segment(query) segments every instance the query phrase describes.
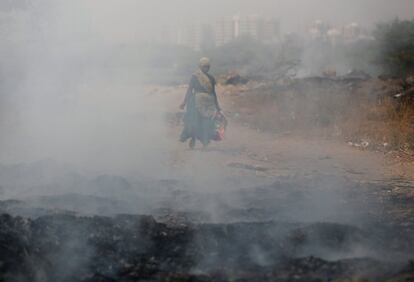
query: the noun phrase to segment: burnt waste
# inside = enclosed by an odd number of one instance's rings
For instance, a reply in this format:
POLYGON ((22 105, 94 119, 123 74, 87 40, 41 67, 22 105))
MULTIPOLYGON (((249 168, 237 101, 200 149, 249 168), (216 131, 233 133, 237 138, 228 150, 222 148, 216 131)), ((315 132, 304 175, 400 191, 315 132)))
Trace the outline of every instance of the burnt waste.
MULTIPOLYGON (((186 186, 178 181, 159 180, 157 193, 158 197, 147 195, 143 204, 138 195, 149 187, 137 188, 125 179, 108 176, 85 180, 78 176, 77 185, 85 184, 103 185, 106 192, 101 195, 76 193, 25 197, 0 201, 0 281, 228 281, 412 281, 414 276, 413 218, 402 218, 389 213, 395 203, 393 197, 388 197, 388 186, 383 183, 357 183, 350 180, 321 176, 304 180, 296 177, 275 179, 274 183, 253 188, 211 193, 192 192, 179 188, 186 186), (115 198, 109 195, 122 186, 121 192, 129 196, 115 198), (331 194, 334 186, 340 186, 342 192, 336 200, 331 194), (93 203, 94 209, 83 207, 89 203, 93 203), (328 197, 334 203, 326 204, 328 197), (54 204, 58 202, 59 210, 54 204), (115 190, 111 192, 111 184, 115 190)), ((10 181, 2 185, 4 195, 13 186, 10 181)), ((404 201, 399 203, 399 209, 404 208, 404 201)))

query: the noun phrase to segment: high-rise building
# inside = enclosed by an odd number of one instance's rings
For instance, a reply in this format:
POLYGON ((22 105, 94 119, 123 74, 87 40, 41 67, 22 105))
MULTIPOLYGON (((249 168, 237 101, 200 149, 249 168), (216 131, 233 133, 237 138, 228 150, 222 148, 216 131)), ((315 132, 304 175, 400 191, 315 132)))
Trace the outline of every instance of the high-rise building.
POLYGON ((236 38, 241 37, 248 36, 253 38, 258 39, 259 33, 260 20, 258 16, 254 15, 250 15, 252 16, 236 16, 233 18, 234 24, 234 34, 236 38))
POLYGON ((199 50, 201 46, 202 34, 202 29, 200 24, 194 24, 190 25, 187 25, 179 29, 178 35, 177 44, 189 47, 195 50, 199 50))
POLYGON ((218 20, 217 19, 214 30, 215 45, 217 46, 221 46, 226 44, 232 41, 235 37, 235 29, 234 20, 229 18, 223 18, 218 20))
POLYGON ((329 41, 332 46, 335 46, 342 42, 342 33, 339 29, 335 28, 332 28, 327 31, 327 37, 329 41))
POLYGON ((350 41, 358 39, 361 35, 361 29, 358 23, 352 23, 348 25, 346 25, 343 29, 343 35, 345 39, 350 41))
POLYGON ((280 24, 278 20, 274 19, 262 19, 259 21, 258 36, 258 40, 262 41, 263 42, 270 42, 278 40, 280 36, 280 24))
POLYGON ((278 20, 274 19, 263 18, 254 14, 249 16, 236 16, 233 18, 234 26, 234 36, 235 38, 247 36, 263 42, 270 42, 275 40, 279 37, 280 33, 280 25, 278 20))
POLYGON ((205 24, 201 25, 200 41, 199 48, 201 50, 207 50, 216 47, 216 41, 214 32, 214 28, 210 25, 208 24, 205 24))
POLYGON ((177 44, 178 42, 178 31, 177 29, 170 26, 165 25, 163 26, 162 26, 158 37, 155 38, 156 42, 157 42, 170 45, 177 44))
POLYGON ((231 42, 235 39, 241 37, 250 37, 263 42, 271 42, 277 40, 280 34, 280 28, 279 21, 274 19, 267 19, 254 15, 249 16, 244 16, 224 17, 216 21, 214 25, 197 23, 195 24, 182 26, 176 33, 176 43, 180 45, 186 46, 196 50, 207 49, 216 46, 221 46, 231 42))
POLYGON ((313 22, 308 31, 309 38, 316 41, 324 41, 329 43, 334 46, 339 44, 348 43, 360 40, 372 40, 372 37, 367 34, 366 30, 361 27, 358 23, 351 23, 344 26, 332 26, 325 23, 322 21, 318 20, 313 22))

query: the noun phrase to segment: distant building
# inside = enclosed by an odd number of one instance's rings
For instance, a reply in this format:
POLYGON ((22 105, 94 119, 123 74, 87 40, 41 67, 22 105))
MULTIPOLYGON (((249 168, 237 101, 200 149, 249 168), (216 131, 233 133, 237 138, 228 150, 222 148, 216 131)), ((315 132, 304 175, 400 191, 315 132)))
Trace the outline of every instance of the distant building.
POLYGON ((339 29, 335 28, 332 28, 327 31, 327 37, 332 46, 338 45, 341 42, 343 38, 342 33, 339 29))
POLYGON ((278 40, 280 36, 280 24, 279 20, 273 19, 263 19, 259 21, 258 35, 258 39, 263 42, 270 42, 278 40))
POLYGON ((233 18, 234 24, 234 37, 236 38, 246 36, 250 37, 263 42, 270 42, 276 40, 280 35, 280 25, 278 20, 265 18, 260 17, 256 15, 251 15, 249 16, 236 16, 233 18))
POLYGON ((233 19, 234 27, 234 32, 235 38, 246 36, 252 37, 253 38, 258 39, 259 29, 259 20, 258 16, 254 15, 250 16, 247 16, 243 17, 239 16, 235 16, 233 19))
POLYGON ((234 19, 223 18, 218 20, 217 19, 214 30, 215 45, 217 46, 221 46, 226 44, 234 40, 235 36, 235 30, 234 19))
POLYGON ((156 38, 156 41, 160 43, 167 44, 176 44, 178 43, 178 39, 179 33, 178 35, 178 30, 166 25, 165 25, 163 26, 162 27, 159 36, 159 38, 156 38))
POLYGON ((308 31, 309 34, 311 39, 316 40, 324 40, 327 38, 327 34, 330 28, 328 24, 321 20, 315 20, 311 25, 308 31))
POLYGON ((177 44, 189 47, 195 50, 199 50, 201 46, 202 34, 202 28, 200 24, 195 24, 191 25, 187 25, 179 29, 177 41, 177 44))
POLYGON ((344 26, 338 26, 334 27, 327 24, 320 20, 315 20, 310 26, 308 30, 308 36, 311 40, 328 42, 332 45, 337 45, 341 43, 347 43, 367 39, 371 39, 367 31, 362 28, 358 23, 351 23, 344 26))
POLYGON ((176 44, 189 47, 196 50, 206 49, 227 44, 237 38, 247 36, 263 42, 269 42, 276 41, 280 36, 280 25, 278 20, 272 19, 267 19, 254 15, 249 16, 244 16, 224 17, 219 19, 213 24, 202 24, 198 23, 185 25, 178 28, 175 34, 175 40, 171 40, 171 31, 167 32, 163 31, 161 35, 164 41, 174 41, 176 44))
POLYGON ((207 50, 216 47, 216 42, 214 30, 213 26, 208 24, 203 24, 201 27, 200 39, 199 48, 201 50, 207 50))
POLYGON ((357 39, 362 35, 362 31, 361 28, 358 23, 352 23, 348 25, 346 25, 343 29, 343 35, 344 39, 348 41, 352 41, 357 39))

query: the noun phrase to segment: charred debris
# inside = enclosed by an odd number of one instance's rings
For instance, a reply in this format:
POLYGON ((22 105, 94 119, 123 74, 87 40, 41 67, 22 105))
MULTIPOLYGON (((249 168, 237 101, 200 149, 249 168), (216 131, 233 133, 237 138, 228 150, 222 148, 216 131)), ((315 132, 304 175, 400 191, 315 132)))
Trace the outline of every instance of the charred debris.
MULTIPOLYGON (((414 254, 412 218, 399 218, 387 213, 398 199, 390 198, 385 185, 353 183, 324 178, 304 180, 285 178, 268 185, 235 191, 231 195, 232 201, 223 200, 230 196, 224 192, 208 196, 180 190, 180 182, 164 180, 157 183, 163 187, 169 187, 160 199, 150 199, 153 210, 133 209, 120 199, 109 202, 103 197, 95 197, 96 211, 105 214, 105 208, 114 210, 112 215, 108 210, 105 215, 94 215, 87 208, 82 212, 70 202, 78 202, 82 199, 90 201, 91 195, 52 195, 53 202, 60 198, 59 211, 48 206, 46 197, 36 201, 8 200, 0 202, 0 281, 94 281, 326 281, 411 281, 414 277, 414 265, 410 260, 414 254), (331 218, 304 218, 311 211, 315 214, 326 210, 319 198, 340 185, 342 193, 331 212, 331 218), (211 210, 203 210, 201 203, 216 202, 216 218, 211 218, 211 210)), ((130 186, 126 180, 106 176, 97 178, 100 184, 109 183, 118 191, 122 185, 127 194, 130 186)), ((2 191, 7 194, 10 183, 2 191)), ((402 202, 399 207, 411 204, 402 202)), ((128 194, 126 198, 132 198, 134 194, 128 194)), ((83 183, 80 177, 76 183, 83 183)))

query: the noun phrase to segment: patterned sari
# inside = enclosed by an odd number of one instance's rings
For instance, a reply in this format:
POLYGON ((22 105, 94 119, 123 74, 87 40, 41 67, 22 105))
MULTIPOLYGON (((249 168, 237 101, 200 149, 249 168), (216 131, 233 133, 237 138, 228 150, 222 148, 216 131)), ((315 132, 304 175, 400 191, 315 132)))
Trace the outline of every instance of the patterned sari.
POLYGON ((215 138, 215 127, 214 118, 217 113, 217 109, 214 79, 210 78, 207 74, 198 69, 193 75, 190 84, 190 89, 192 92, 188 97, 186 113, 184 119, 184 129, 181 135, 181 141, 184 142, 189 138, 199 139, 204 145, 206 145, 215 138))
POLYGON ((211 80, 206 74, 199 70, 194 75, 197 79, 200 84, 205 90, 205 92, 195 92, 195 106, 197 110, 201 115, 202 117, 207 118, 211 118, 215 116, 217 110, 214 93, 214 86, 211 80))

